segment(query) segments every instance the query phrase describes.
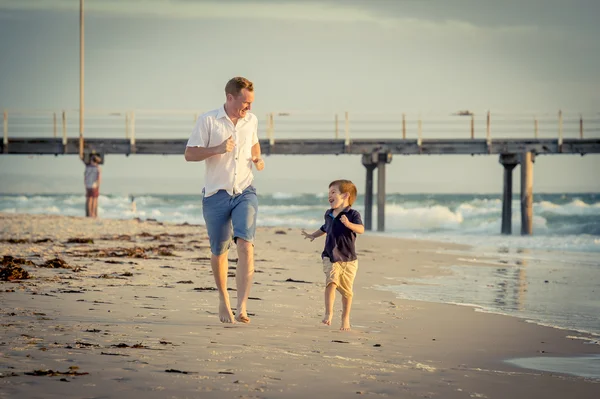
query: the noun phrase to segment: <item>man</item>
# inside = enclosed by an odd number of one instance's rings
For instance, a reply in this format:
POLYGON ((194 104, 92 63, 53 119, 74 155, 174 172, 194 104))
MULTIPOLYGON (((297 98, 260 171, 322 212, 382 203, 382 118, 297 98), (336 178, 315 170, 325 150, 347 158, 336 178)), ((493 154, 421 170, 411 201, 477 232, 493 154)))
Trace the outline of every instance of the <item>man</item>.
POLYGON ((252 165, 260 172, 264 167, 257 133, 258 119, 250 112, 254 97, 253 83, 242 77, 234 77, 225 86, 226 101, 224 105, 199 117, 186 146, 185 157, 186 161, 206 161, 205 183, 202 202, 203 212, 211 248, 211 265, 215 281, 219 294, 219 318, 222 323, 250 322, 247 312, 247 303, 254 272, 254 242, 258 204, 256 191, 252 185, 253 178, 252 165), (236 270, 237 302, 237 312, 234 319, 227 290, 228 252, 232 237, 237 246, 238 258, 236 270))
POLYGON ((101 161, 98 155, 92 154, 89 162, 86 166, 84 174, 84 182, 86 189, 86 216, 89 217, 96 218, 97 214, 99 191, 101 179, 101 170, 99 164, 101 161))

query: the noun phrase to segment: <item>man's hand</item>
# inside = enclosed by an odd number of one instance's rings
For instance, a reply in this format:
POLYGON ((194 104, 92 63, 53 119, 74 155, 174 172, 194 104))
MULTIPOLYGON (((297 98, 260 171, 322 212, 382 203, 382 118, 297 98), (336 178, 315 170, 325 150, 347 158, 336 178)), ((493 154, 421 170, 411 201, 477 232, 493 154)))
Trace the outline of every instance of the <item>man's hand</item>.
POLYGON ((221 143, 218 147, 219 153, 222 154, 227 153, 233 151, 235 144, 233 139, 231 135, 230 137, 221 143))
POLYGON ((310 239, 311 242, 314 241, 315 237, 313 235, 308 233, 304 230, 302 230, 301 233, 304 237, 306 239, 310 239))
POLYGON ((255 166, 258 171, 262 171, 264 168, 264 162, 262 158, 254 156, 253 158, 252 156, 252 161, 255 165, 255 166))

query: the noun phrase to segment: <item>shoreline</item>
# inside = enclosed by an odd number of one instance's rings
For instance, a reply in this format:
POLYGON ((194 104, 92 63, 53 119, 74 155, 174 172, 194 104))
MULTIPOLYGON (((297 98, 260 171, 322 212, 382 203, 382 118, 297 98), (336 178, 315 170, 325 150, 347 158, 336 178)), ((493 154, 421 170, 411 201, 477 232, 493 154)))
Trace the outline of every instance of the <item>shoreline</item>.
MULTIPOLYGON (((392 292, 375 289, 389 274, 401 278, 444 276, 444 266, 458 261, 459 256, 443 252, 468 248, 468 246, 367 235, 357 240, 360 267, 356 281, 350 333, 339 332, 340 299, 337 295, 333 327, 321 326, 323 281, 319 258, 323 243, 303 241, 297 228, 261 227, 257 229, 255 278, 248 309, 253 321, 248 325, 225 325, 218 322, 216 293, 209 290, 214 284, 206 258, 209 254, 204 227, 132 220, 93 220, 75 217, 0 213, 1 240, 27 238, 29 243, 0 243, 1 255, 23 256, 38 264, 59 255, 72 269, 27 268, 36 278, 19 282, 0 282, 0 297, 6 310, 0 316, 5 331, 0 348, 0 356, 9 368, 1 369, 0 385, 13 397, 119 397, 142 392, 149 397, 183 397, 196 394, 211 398, 225 394, 252 397, 304 397, 309 394, 343 397, 360 393, 393 397, 520 397, 560 398, 573 391, 583 398, 596 397, 600 382, 560 373, 523 369, 505 362, 513 358, 600 355, 600 346, 582 344, 576 332, 528 323, 515 317, 479 312, 464 306, 399 299, 392 292), (29 376, 24 373, 43 368, 67 372, 72 364, 88 375, 29 376), (143 258, 121 255, 116 248, 154 248, 143 258), (72 238, 91 238, 95 243, 65 243, 72 238), (60 377, 72 384, 59 383, 60 377), (34 243, 45 238, 52 241, 34 243)), ((234 279, 229 279, 229 287, 234 288, 234 279)))

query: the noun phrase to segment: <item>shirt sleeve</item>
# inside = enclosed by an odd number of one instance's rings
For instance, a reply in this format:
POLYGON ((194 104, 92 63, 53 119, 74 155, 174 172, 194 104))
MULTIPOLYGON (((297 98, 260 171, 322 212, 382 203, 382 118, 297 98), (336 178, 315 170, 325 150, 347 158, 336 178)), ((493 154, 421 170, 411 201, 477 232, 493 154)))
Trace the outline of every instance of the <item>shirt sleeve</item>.
POLYGON ((352 211, 354 212, 351 212, 349 220, 350 222, 356 224, 363 225, 363 222, 361 216, 359 212, 355 210, 352 211))
POLYGON ((187 147, 202 147, 206 148, 210 145, 209 124, 206 117, 199 117, 192 131, 187 143, 187 147))
POLYGON ((326 233, 326 225, 327 223, 328 211, 326 211, 324 217, 325 222, 324 223, 320 228, 320 230, 326 233))

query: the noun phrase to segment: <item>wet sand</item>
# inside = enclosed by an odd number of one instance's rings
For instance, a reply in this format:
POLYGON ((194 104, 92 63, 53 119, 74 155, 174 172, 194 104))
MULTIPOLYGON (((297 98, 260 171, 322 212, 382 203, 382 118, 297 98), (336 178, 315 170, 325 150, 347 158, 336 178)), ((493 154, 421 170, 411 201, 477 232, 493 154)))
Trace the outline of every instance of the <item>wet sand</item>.
MULTIPOLYGON (((203 226, 164 224, 155 221, 93 220, 74 217, 0 214, 0 255, 23 259, 4 258, 3 264, 10 263, 28 273, 30 278, 0 282, 0 398, 309 398, 387 397, 392 398, 599 398, 600 382, 573 376, 518 368, 503 361, 514 357, 600 355, 600 347, 572 338, 586 335, 532 324, 514 318, 477 312, 467 307, 402 300, 374 287, 390 284, 389 278, 437 276, 446 272, 439 267, 463 263, 451 250, 464 247, 447 244, 362 235, 358 240, 359 268, 356 281, 350 332, 339 332, 341 302, 338 294, 332 326, 322 325, 324 281, 320 259, 324 236, 312 243, 301 238, 300 230, 277 227, 259 229, 255 248, 256 270, 248 308, 251 324, 221 324, 217 316, 218 301, 210 268, 207 236, 203 226)), ((237 256, 234 246, 230 254, 230 297, 235 305, 235 263, 237 256)))

